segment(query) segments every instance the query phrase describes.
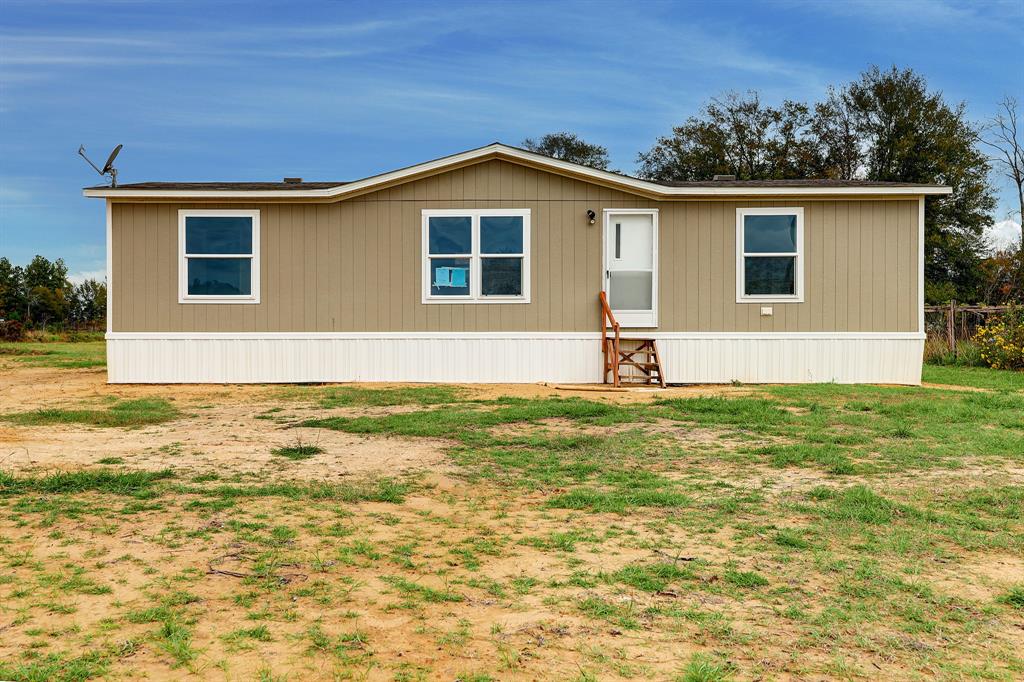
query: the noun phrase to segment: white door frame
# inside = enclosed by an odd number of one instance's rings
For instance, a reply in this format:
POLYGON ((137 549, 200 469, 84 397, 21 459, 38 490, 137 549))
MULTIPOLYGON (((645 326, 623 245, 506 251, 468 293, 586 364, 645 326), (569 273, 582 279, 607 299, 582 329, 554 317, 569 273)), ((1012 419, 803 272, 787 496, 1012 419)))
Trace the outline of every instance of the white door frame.
POLYGON ((654 328, 658 327, 658 292, 659 262, 658 239, 659 208, 605 208, 603 212, 602 251, 602 290, 608 295, 609 275, 609 261, 610 255, 607 248, 609 231, 612 223, 612 217, 616 215, 649 215, 652 219, 652 311, 613 311, 617 320, 623 327, 654 328))

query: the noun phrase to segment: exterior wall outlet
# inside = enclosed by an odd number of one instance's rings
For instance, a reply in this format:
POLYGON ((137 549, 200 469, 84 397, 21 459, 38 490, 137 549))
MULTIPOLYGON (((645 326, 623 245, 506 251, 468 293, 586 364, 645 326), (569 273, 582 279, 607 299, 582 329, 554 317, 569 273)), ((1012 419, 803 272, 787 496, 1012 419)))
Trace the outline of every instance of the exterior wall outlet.
POLYGON ((773 306, 761 306, 760 311, 760 315, 767 317, 773 316, 773 306))

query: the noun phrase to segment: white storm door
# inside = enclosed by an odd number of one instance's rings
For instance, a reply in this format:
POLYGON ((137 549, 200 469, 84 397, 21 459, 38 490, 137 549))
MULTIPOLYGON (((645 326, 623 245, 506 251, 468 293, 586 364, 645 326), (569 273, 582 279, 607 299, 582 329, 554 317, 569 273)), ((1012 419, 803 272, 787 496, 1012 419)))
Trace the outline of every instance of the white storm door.
POLYGON ((604 246, 605 278, 604 287, 612 310, 619 323, 624 327, 657 327, 657 220, 658 214, 656 209, 607 209, 604 215, 604 246))

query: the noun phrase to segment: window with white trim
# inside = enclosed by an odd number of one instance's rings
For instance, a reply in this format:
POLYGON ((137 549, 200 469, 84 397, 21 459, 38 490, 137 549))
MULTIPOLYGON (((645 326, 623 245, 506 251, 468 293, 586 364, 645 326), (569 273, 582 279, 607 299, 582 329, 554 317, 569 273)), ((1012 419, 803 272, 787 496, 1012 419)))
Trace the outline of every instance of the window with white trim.
POLYGON ((423 303, 529 303, 530 209, 440 209, 422 211, 423 265, 423 303))
POLYGON ((803 208, 737 208, 737 302, 801 302, 803 298, 803 208))
POLYGON ((226 210, 188 209, 179 211, 179 303, 259 303, 259 240, 260 212, 256 210, 226 210))

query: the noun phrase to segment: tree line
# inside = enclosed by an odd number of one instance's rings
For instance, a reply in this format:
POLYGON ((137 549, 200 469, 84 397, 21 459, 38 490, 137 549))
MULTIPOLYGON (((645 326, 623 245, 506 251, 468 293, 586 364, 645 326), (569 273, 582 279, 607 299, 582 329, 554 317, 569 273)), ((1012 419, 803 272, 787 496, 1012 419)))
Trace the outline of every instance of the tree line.
MULTIPOLYGON (((931 304, 956 300, 995 303, 1024 299, 1024 245, 992 253, 984 240, 984 230, 992 224, 996 201, 992 175, 1001 172, 1014 183, 1024 214, 1024 154, 1016 101, 1009 97, 1000 103, 1000 112, 992 121, 977 123, 968 120, 965 103, 948 104, 940 92, 929 90, 925 77, 909 69, 871 67, 852 83, 831 87, 822 101, 811 103, 787 100, 776 106, 765 103, 758 92, 726 93, 710 100, 702 109, 637 156, 638 176, 653 181, 707 181, 717 174, 733 175, 740 180, 831 178, 950 185, 952 195, 928 198, 925 219, 926 298, 931 304)), ((584 141, 572 133, 555 133, 523 141, 523 146, 536 152, 606 170, 610 164, 606 147, 584 141)))
POLYGON ((78 284, 72 284, 68 279, 68 269, 62 258, 51 261, 37 254, 27 266, 14 265, 7 257, 0 257, 0 319, 5 323, 5 334, 15 336, 23 328, 52 329, 94 329, 103 327, 106 314, 106 284, 90 278, 78 284))

